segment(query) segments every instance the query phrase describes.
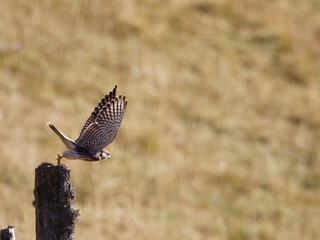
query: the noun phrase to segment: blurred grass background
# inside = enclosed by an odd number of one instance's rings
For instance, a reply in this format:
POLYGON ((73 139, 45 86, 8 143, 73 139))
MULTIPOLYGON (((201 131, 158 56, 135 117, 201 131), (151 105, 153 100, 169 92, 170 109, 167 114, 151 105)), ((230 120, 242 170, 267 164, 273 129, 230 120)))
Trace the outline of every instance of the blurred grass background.
POLYGON ((320 164, 319 160, 320 120, 320 4, 318 0, 276 0, 267 1, 245 0, 187 0, 183 1, 103 0, 17 0, 0 2, 0 214, 0 226, 15 225, 17 239, 35 239, 34 209, 32 205, 35 168, 43 161, 55 162, 56 154, 65 149, 62 143, 46 125, 49 120, 70 137, 76 139, 84 122, 100 99, 118 83, 118 94, 125 94, 129 101, 125 118, 115 142, 107 148, 112 155, 112 160, 90 163, 79 161, 63 161, 72 171, 72 180, 77 193, 76 207, 80 209, 81 216, 76 229, 76 239, 214 239, 219 240, 320 239, 320 164))

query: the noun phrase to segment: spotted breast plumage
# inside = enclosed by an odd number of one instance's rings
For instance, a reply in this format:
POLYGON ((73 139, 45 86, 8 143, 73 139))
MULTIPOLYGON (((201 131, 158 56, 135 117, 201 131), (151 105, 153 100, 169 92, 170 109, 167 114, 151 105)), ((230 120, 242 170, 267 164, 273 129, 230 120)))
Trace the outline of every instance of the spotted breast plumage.
POLYGON ((124 96, 119 95, 117 98, 116 94, 117 86, 115 88, 100 101, 97 106, 86 121, 76 141, 73 141, 67 137, 51 123, 49 121, 48 125, 60 138, 67 148, 60 157, 59 153, 57 158, 59 165, 62 157, 70 159, 79 159, 87 161, 97 161, 105 159, 110 159, 111 157, 108 151, 103 149, 112 142, 115 138, 119 129, 127 106, 127 102, 124 96))

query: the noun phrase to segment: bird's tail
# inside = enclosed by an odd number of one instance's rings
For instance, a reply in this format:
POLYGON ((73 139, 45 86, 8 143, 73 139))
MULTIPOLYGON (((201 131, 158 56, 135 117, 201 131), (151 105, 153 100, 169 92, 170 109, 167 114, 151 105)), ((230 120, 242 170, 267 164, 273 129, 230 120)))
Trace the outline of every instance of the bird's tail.
POLYGON ((58 135, 61 140, 65 145, 68 149, 74 149, 76 148, 76 144, 70 139, 63 134, 60 130, 55 127, 52 123, 48 122, 47 124, 56 134, 57 135, 58 135))

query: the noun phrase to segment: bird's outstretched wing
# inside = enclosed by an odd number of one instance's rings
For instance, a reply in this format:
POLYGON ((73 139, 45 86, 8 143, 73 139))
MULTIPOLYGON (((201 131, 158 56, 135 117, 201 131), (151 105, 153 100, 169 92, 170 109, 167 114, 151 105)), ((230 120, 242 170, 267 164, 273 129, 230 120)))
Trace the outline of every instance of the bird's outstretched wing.
POLYGON ((112 142, 115 138, 122 121, 126 109, 127 103, 124 96, 115 97, 116 88, 98 103, 98 107, 96 107, 94 111, 88 119, 85 124, 85 129, 83 129, 79 137, 76 141, 77 146, 86 149, 90 154, 94 155, 112 142))
POLYGON ((82 135, 90 124, 94 123, 99 113, 106 104, 116 97, 116 95, 117 85, 116 85, 113 90, 114 91, 110 91, 105 97, 104 96, 95 108, 94 110, 88 118, 84 124, 81 131, 79 136, 76 142, 80 139, 82 135))

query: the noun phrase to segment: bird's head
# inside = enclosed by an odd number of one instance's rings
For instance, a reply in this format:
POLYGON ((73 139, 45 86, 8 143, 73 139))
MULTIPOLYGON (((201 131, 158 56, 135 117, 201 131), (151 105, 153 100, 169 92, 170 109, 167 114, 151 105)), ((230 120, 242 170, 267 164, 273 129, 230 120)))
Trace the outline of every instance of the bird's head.
POLYGON ((99 157, 101 160, 106 159, 110 159, 111 157, 110 153, 108 151, 104 150, 99 153, 99 157))

